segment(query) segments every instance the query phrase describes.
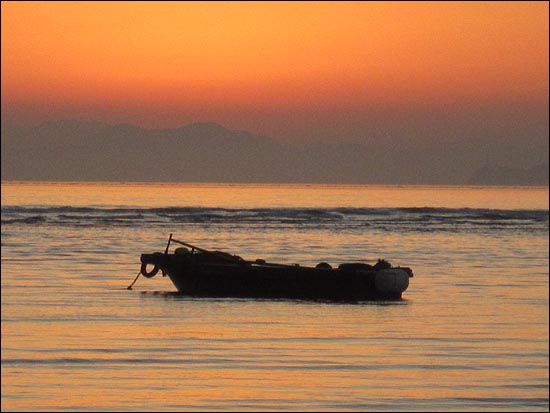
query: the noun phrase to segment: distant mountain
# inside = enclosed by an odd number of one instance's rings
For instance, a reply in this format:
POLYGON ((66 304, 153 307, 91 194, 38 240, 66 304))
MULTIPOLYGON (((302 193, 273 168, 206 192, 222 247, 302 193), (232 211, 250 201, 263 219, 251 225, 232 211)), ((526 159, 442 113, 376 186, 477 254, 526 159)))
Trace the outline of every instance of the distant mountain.
POLYGON ((470 184, 479 185, 541 185, 539 186, 549 185, 549 170, 550 166, 547 162, 546 164, 541 164, 528 169, 504 167, 505 166, 486 166, 476 171, 469 181, 470 184))
MULTIPOLYGON (((292 145, 279 142, 264 136, 258 136, 245 131, 230 130, 216 123, 193 123, 179 128, 150 130, 126 124, 113 125, 97 122, 67 120, 51 122, 32 128, 3 127, 1 143, 1 173, 4 180, 158 181, 165 182, 234 182, 400 184, 443 184, 488 183, 486 177, 491 177, 491 183, 506 184, 510 182, 508 169, 486 171, 482 169, 470 182, 471 171, 480 169, 495 152, 495 145, 480 145, 476 140, 406 147, 378 144, 365 145, 341 142, 292 145)), ((531 159, 548 153, 548 146, 539 148, 511 147, 501 152, 514 154, 515 159, 531 159)), ((526 184, 534 181, 523 179, 526 184)))

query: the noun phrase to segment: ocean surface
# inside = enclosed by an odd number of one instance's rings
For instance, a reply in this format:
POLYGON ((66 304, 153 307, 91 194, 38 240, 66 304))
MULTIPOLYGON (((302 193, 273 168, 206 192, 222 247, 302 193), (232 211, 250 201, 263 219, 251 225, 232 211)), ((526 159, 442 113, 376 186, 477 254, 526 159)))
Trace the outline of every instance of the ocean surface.
POLYGON ((549 188, 325 185, 74 183, 1 182, 1 411, 336 411, 549 411, 549 188), (345 303, 241 299, 197 299, 177 294, 168 277, 139 278, 131 291, 126 288, 138 274, 140 253, 163 251, 171 232, 175 238, 208 249, 222 250, 249 259, 262 258, 272 262, 307 265, 385 259, 396 265, 412 267, 414 275, 401 301, 345 303))

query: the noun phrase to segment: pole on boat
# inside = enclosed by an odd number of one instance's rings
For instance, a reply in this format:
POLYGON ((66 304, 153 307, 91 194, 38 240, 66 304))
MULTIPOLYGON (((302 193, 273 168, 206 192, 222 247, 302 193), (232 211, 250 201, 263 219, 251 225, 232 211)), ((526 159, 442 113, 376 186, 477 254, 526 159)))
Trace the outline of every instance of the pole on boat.
MULTIPOLYGON (((169 238, 165 251, 165 253, 163 254, 167 255, 168 253, 169 247, 172 240, 172 238, 173 234, 171 232, 169 238)), ((166 275, 166 274, 163 268, 162 271, 162 276, 165 277, 166 275)))
POLYGON ((172 240, 172 238, 173 234, 171 232, 169 238, 165 251, 165 256, 168 253, 169 247, 172 240))
POLYGON ((137 280, 141 274, 141 270, 140 270, 137 275, 135 279, 133 281, 127 288, 129 290, 131 290, 133 285, 134 285, 137 280))

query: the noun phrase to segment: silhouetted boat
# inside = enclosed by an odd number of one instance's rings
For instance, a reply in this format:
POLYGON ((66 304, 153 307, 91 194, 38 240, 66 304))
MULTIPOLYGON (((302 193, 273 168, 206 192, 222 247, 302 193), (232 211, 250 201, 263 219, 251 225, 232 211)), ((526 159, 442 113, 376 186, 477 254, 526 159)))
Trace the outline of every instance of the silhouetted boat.
POLYGON ((161 252, 141 255, 141 274, 149 278, 153 277, 160 271, 169 277, 179 292, 188 296, 217 297, 286 298, 293 299, 349 301, 400 299, 409 284, 409 278, 414 276, 409 267, 394 267, 382 259, 373 265, 362 263, 343 263, 336 269, 325 263, 321 263, 314 267, 269 263, 264 260, 247 261, 238 256, 219 251, 209 251, 172 238, 171 233, 165 253, 161 252), (167 252, 172 241, 186 246, 177 248, 172 254, 167 252), (151 271, 147 271, 147 265, 155 266, 151 271))

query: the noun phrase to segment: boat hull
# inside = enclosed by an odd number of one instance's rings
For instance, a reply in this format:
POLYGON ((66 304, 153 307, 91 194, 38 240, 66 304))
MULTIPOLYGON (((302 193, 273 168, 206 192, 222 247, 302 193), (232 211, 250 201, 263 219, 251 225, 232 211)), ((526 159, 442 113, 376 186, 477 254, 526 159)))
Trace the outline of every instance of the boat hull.
POLYGON ((191 296, 206 297, 280 298, 293 299, 341 301, 388 300, 400 299, 407 288, 412 271, 407 268, 387 268, 376 270, 319 268, 262 263, 258 264, 245 261, 225 262, 221 261, 213 262, 195 259, 191 257, 157 253, 157 254, 142 254, 142 263, 154 264, 167 275, 180 293, 191 296))

